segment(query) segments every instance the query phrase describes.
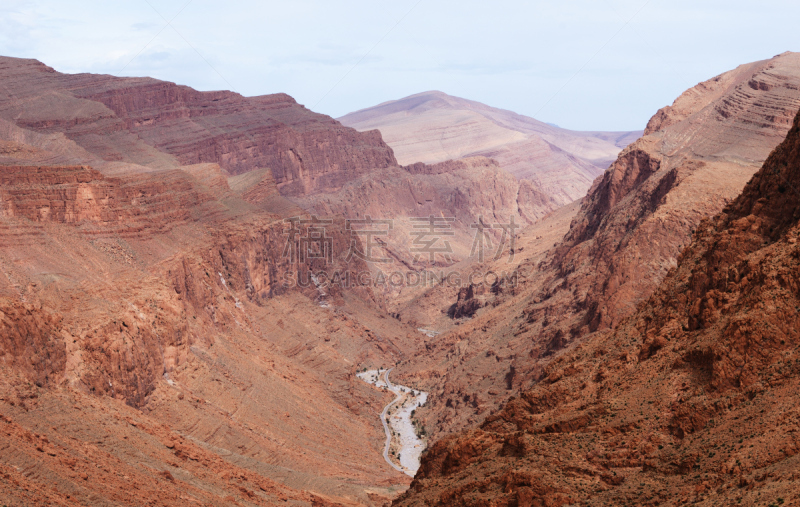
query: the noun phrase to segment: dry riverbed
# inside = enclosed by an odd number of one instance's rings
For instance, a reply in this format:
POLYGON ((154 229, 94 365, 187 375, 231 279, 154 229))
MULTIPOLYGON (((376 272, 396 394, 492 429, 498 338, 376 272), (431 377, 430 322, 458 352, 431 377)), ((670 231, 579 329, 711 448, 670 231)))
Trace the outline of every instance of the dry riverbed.
POLYGON ((420 464, 420 456, 425 447, 425 443, 420 436, 424 437, 424 433, 415 426, 413 416, 414 411, 426 402, 428 393, 412 389, 408 387, 391 383, 389 376, 391 369, 368 370, 357 374, 360 379, 380 389, 394 393, 396 398, 384 408, 380 416, 387 437, 384 452, 384 458, 395 469, 413 477, 419 468, 420 464))

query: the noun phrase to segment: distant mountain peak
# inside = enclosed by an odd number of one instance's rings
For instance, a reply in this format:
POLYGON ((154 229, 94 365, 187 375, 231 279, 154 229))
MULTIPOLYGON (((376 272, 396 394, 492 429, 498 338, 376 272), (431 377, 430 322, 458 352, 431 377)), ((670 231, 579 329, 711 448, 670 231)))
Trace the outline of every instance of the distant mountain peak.
POLYGON ((533 179, 545 185, 546 189, 563 204, 582 197, 590 187, 593 180, 607 168, 622 148, 640 136, 641 132, 575 132, 506 110, 492 107, 482 103, 431 90, 390 101, 343 116, 339 120, 345 125, 362 131, 379 129, 385 141, 392 147, 399 162, 405 164, 420 162, 433 163, 473 156, 484 156, 496 159, 501 167, 521 179, 533 179))

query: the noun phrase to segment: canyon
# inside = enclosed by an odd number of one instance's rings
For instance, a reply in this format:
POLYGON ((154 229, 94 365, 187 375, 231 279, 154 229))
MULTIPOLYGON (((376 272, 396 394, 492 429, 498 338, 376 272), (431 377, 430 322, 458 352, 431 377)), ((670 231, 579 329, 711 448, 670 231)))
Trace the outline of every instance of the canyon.
POLYGON ((792 505, 800 501, 797 430, 799 421, 796 403, 800 342, 800 249, 797 238, 800 228, 800 114, 789 134, 738 196, 717 215, 700 223, 677 263, 638 310, 614 329, 595 333, 578 346, 555 357, 543 371, 537 383, 488 417, 479 427, 438 441, 429 451, 411 488, 395 505, 631 505, 792 505))
MULTIPOLYGON (((765 61, 746 64, 685 91, 673 104, 659 111, 649 123, 645 136, 631 144, 595 183, 572 217, 562 239, 542 246, 545 252, 518 255, 508 269, 515 269, 517 283, 473 287, 473 294, 485 293, 473 318, 437 330, 448 331, 426 342, 426 353, 400 364, 401 379, 430 392, 429 410, 420 415, 433 438, 477 424, 514 394, 536 383, 555 354, 580 344, 588 335, 615 328, 649 297, 676 262, 702 220, 714 216, 736 198, 773 149, 784 139, 800 106, 800 54, 786 53, 765 61)), ((528 233, 540 237, 547 218, 533 230, 520 232, 522 242, 528 233)), ((438 305, 440 313, 457 301, 457 293, 438 305)), ((496 263, 489 268, 500 271, 496 263)))
POLYGON ((12 505, 83 505, 101 502, 228 505, 383 505, 408 485, 408 477, 393 470, 381 457, 382 430, 373 415, 389 401, 354 377, 361 363, 392 363, 417 349, 422 334, 386 315, 369 286, 358 284, 355 274, 368 269, 360 259, 344 260, 353 240, 342 219, 325 222, 324 256, 310 254, 292 230, 319 222, 286 197, 331 187, 359 173, 396 163, 378 134, 360 134, 301 107, 285 95, 248 100, 230 93, 203 93, 154 80, 59 74, 39 62, 4 58, 0 64, 2 135, 0 202, 0 251, 2 331, 0 335, 0 498, 12 505), (355 280, 351 285, 319 289, 311 276, 330 272, 355 280), (331 442, 350 441, 332 454, 331 442))
POLYGON ((335 119, 310 111, 285 94, 249 98, 230 92, 203 92, 155 79, 60 73, 35 60, 0 58, 0 493, 8 505, 294 505, 299 506, 660 504, 789 502, 797 500, 795 393, 800 300, 797 246, 800 175, 800 54, 787 53, 745 65, 699 84, 656 113, 642 132, 574 132, 442 93, 429 91, 335 119), (435 253, 418 247, 434 245, 421 230, 440 227, 435 253), (396 274, 400 283, 375 281, 396 274), (410 283, 431 274, 434 283, 410 283))

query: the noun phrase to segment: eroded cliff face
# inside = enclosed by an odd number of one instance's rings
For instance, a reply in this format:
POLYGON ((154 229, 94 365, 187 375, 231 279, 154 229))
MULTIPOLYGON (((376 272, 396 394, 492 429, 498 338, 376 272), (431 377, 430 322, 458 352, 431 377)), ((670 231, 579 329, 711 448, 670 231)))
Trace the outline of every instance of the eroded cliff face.
POLYGON ((431 447, 411 488, 395 505, 619 505, 633 503, 644 505, 725 505, 792 504, 798 502, 798 463, 800 419, 795 401, 800 375, 800 114, 787 136, 737 198, 716 216, 701 223, 675 267, 638 311, 615 329, 594 333, 573 350, 560 354, 545 368, 538 382, 485 421, 479 428, 443 439, 431 447))
POLYGON ((672 119, 652 123, 647 135, 628 146, 587 195, 562 241, 555 243, 545 259, 523 262, 517 270, 520 283, 513 291, 502 291, 471 319, 429 344, 429 355, 413 359, 406 367, 418 381, 427 382, 432 395, 430 415, 423 415, 428 427, 444 432, 477 422, 506 396, 532 384, 555 353, 579 343, 587 334, 615 327, 649 297, 670 269, 676 266, 679 253, 690 241, 691 235, 703 219, 717 214, 735 197, 787 133, 800 104, 800 54, 789 53, 741 67, 698 86, 682 95, 671 109, 664 110, 657 116, 672 119))
POLYGON ((91 163, 103 172, 142 171, 203 163, 216 163, 234 175, 260 168, 270 168, 282 194, 296 196, 337 188, 349 180, 373 170, 397 165, 394 156, 377 131, 361 133, 343 126, 331 118, 311 112, 284 94, 247 98, 232 92, 199 92, 187 87, 147 78, 120 78, 90 74, 68 75, 59 73, 37 61, 1 58, 0 77, 4 84, 4 95, 0 96, 0 117, 19 128, 43 135, 65 134, 61 150, 72 156, 59 162, 91 163), (89 155, 88 159, 76 150, 65 147, 71 141, 89 155))
MULTIPOLYGON (((126 309, 116 316, 111 311, 80 332, 79 350, 70 352, 82 362, 71 382, 86 386, 93 392, 121 398, 133 406, 142 407, 163 373, 181 357, 185 360, 191 341, 186 320, 188 315, 209 317, 211 325, 219 323, 214 304, 221 293, 240 294, 256 305, 295 288, 317 299, 319 290, 313 285, 298 289, 296 281, 324 271, 339 271, 344 278, 366 267, 358 259, 345 263, 341 258, 352 242, 341 221, 326 228, 331 258, 293 258, 285 254, 287 236, 282 218, 268 215, 236 220, 224 206, 203 190, 183 171, 109 178, 86 166, 48 167, 2 166, 0 198, 3 204, 4 230, 16 233, 17 241, 2 242, 9 251, 25 246, 35 248, 66 235, 77 241, 85 241, 129 265, 144 262, 135 242, 149 242, 180 227, 197 229, 205 234, 204 242, 177 253, 177 257, 164 262, 164 284, 153 281, 160 296, 146 304, 161 312, 153 322, 126 309), (25 228, 16 226, 22 224, 37 232, 24 236, 25 228)), ((17 343, 25 334, 8 321, 11 342, 7 348, 17 356, 40 346, 43 354, 55 357, 38 366, 26 369, 36 381, 53 376, 49 363, 59 364, 64 375, 66 363, 40 341, 60 335, 53 322, 63 304, 52 298, 53 307, 11 306, 20 326, 31 327, 30 343, 17 343)), ((370 301, 371 291, 355 283, 347 289, 370 301)), ((342 299, 342 287, 332 287, 325 296, 342 299)), ((31 259, 24 255, 20 259, 41 266, 43 259, 31 259)), ((38 289, 25 287, 37 299, 38 289)), ((87 269, 82 265, 73 275, 87 269)), ((16 358, 11 364, 21 365, 16 358)))
POLYGON ((493 258, 501 242, 508 246, 511 241, 501 226, 514 227, 514 232, 537 221, 559 207, 557 201, 534 182, 516 179, 491 159, 475 157, 430 165, 419 164, 372 173, 350 182, 334 193, 323 193, 297 200, 303 207, 323 216, 341 216, 357 220, 361 219, 388 220, 386 225, 371 227, 384 233, 369 239, 373 246, 372 257, 387 260, 370 264, 375 279, 382 273, 395 276, 396 282, 376 287, 376 296, 382 297, 389 311, 405 322, 420 323, 423 319, 414 311, 405 311, 406 302, 432 288, 433 283, 417 283, 422 272, 432 276, 447 276, 478 260, 480 256, 476 238, 482 237, 485 241, 483 256, 493 258), (420 245, 430 241, 437 252, 434 256, 420 254, 420 245), (431 230, 424 228, 433 219, 437 227, 431 230), (420 237, 420 231, 430 232, 420 237), (478 227, 483 227, 481 236, 478 227))
POLYGON ((307 208, 324 215, 332 215, 356 218, 367 216, 396 220, 398 229, 407 237, 391 237, 393 253, 409 263, 413 255, 409 248, 408 231, 400 226, 400 222, 412 217, 440 216, 455 219, 451 227, 459 237, 453 240, 453 259, 469 258, 475 229, 470 227, 482 218, 486 224, 515 222, 521 227, 531 224, 558 207, 557 203, 534 183, 518 180, 500 168, 495 161, 481 157, 430 165, 418 164, 363 177, 348 184, 337 193, 320 195, 298 201, 307 208))
POLYGON ((404 482, 381 459, 382 434, 373 417, 385 402, 380 394, 361 386, 353 375, 358 364, 390 364, 416 348, 417 333, 383 314, 369 287, 360 285, 354 273, 368 269, 357 259, 345 260, 353 240, 341 219, 325 224, 327 256, 310 256, 287 255, 287 222, 268 201, 280 200, 273 179, 255 178, 256 186, 230 186, 217 165, 109 177, 87 166, 0 166, 0 313, 0 406, 5 417, 2 447, 15 449, 0 460, 2 497, 25 504, 37 498, 67 504, 86 503, 91 495, 121 499, 131 482, 142 485, 134 501, 151 502, 157 491, 168 492, 161 503, 179 505, 191 498, 208 503, 270 505, 285 498, 301 505, 341 504, 343 496, 360 505, 380 504, 391 497, 391 488, 404 482), (345 435, 355 445, 331 451, 329 444, 345 435), (321 274, 335 272, 348 283, 330 285, 321 274), (35 478, 24 473, 31 466, 43 470, 35 478))
POLYGON ((702 219, 720 211, 725 204, 734 198, 773 148, 786 136, 800 102, 800 75, 797 71, 798 54, 787 53, 767 61, 746 65, 701 84, 680 96, 673 105, 660 111, 649 124, 647 136, 626 149, 586 199, 568 235, 553 255, 553 262, 565 278, 584 276, 587 264, 598 274, 587 292, 579 291, 584 298, 581 304, 590 311, 584 320, 594 329, 615 325, 647 297, 669 268, 673 267, 679 250, 688 243, 689 235, 702 219))
POLYGON ((154 176, 107 177, 88 166, 3 166, 0 179, 3 216, 39 224, 51 223, 80 225, 89 234, 105 236, 120 235, 124 237, 142 236, 190 221, 193 210, 199 216, 219 213, 221 208, 212 201, 212 197, 198 188, 184 171, 177 170, 161 172, 154 176))

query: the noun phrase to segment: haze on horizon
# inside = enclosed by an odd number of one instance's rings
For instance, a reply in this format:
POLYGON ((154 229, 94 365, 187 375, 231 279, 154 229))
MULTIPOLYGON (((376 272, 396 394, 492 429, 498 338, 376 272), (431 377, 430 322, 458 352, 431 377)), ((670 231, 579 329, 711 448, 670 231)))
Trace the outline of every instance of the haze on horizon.
POLYGON ((188 85, 201 90, 230 89, 249 96, 285 92, 313 110, 336 117, 383 102, 434 89, 577 130, 634 130, 643 128, 650 116, 692 85, 747 62, 769 58, 788 50, 798 50, 794 21, 800 17, 800 3, 784 1, 745 2, 741 0, 697 2, 653 0, 578 0, 568 3, 506 1, 490 4, 475 1, 403 0, 392 2, 297 0, 290 2, 231 1, 224 5, 208 0, 140 0, 113 3, 96 0, 5 0, 0 7, 0 55, 35 58, 63 72, 88 72, 127 76, 149 76, 188 85))

